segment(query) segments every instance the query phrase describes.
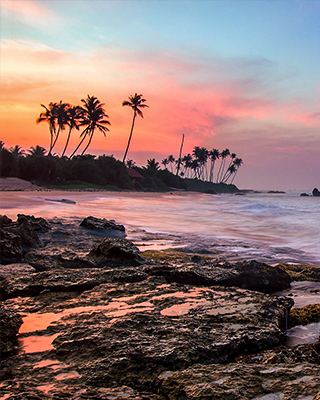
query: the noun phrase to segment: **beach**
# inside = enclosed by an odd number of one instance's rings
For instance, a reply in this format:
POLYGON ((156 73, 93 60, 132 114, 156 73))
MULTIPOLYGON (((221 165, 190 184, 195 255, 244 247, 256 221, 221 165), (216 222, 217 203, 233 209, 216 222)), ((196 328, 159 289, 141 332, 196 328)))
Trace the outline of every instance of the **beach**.
POLYGON ((319 321, 313 320, 306 310, 320 304, 320 275, 317 221, 319 203, 309 198, 301 198, 296 194, 251 194, 243 196, 177 192, 161 193, 35 191, 1 191, 1 214, 8 217, 1 220, 2 238, 12 238, 2 243, 2 264, 0 268, 0 321, 7 336, 1 338, 2 351, 0 396, 4 399, 37 398, 163 400, 244 399, 314 400, 320 390, 320 377, 319 321), (292 310, 302 319, 299 326, 290 326, 292 310))

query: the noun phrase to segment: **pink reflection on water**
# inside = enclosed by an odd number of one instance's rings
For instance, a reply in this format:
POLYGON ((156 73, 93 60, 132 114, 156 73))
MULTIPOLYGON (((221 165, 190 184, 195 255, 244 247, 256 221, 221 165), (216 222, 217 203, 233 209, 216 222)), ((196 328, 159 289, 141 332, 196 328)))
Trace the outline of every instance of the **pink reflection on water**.
POLYGON ((34 353, 47 351, 53 349, 52 343, 54 339, 59 335, 57 334, 53 334, 55 335, 47 336, 30 336, 25 338, 19 339, 19 341, 25 353, 34 353))

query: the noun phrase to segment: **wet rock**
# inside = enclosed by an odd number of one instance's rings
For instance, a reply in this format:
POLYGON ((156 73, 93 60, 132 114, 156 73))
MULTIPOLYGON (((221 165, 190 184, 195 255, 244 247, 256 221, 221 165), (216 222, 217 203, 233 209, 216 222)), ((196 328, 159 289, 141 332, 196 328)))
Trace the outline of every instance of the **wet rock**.
POLYGON ((136 268, 122 268, 121 270, 92 268, 94 269, 75 269, 71 270, 57 269, 17 276, 11 276, 0 282, 0 293, 2 299, 13 298, 19 296, 35 296, 47 291, 55 292, 82 291, 87 290, 106 282, 138 282, 147 279, 147 274, 136 270, 136 268))
POLYGON ((304 192, 305 193, 301 193, 300 196, 303 197, 309 197, 309 194, 308 194, 304 192))
POLYGON ((51 230, 51 226, 50 225, 45 219, 41 217, 37 217, 37 218, 32 215, 30 216, 22 214, 18 214, 17 217, 17 221, 20 225, 26 222, 26 220, 30 226, 34 229, 34 231, 43 233, 47 232, 51 230))
POLYGON ((241 363, 235 364, 211 366, 197 365, 179 372, 167 371, 160 375, 158 379, 159 393, 170 400, 186 399, 191 400, 217 399, 234 400, 252 399, 259 400, 274 400, 278 399, 285 400, 312 399, 320 386, 320 367, 309 363, 304 362, 299 365, 295 364, 280 363, 276 366, 272 366, 263 363, 251 364, 241 363))
POLYGON ((0 281, 5 279, 11 276, 23 275, 32 273, 36 272, 35 268, 30 265, 23 263, 14 263, 16 264, 0 265, 0 281))
POLYGON ((320 195, 320 191, 316 188, 314 188, 312 192, 313 196, 319 197, 320 195))
POLYGON ((125 239, 104 238, 91 250, 87 256, 87 259, 95 262, 99 266, 120 266, 124 265, 137 266, 143 264, 146 260, 141 257, 139 249, 131 242, 125 239))
POLYGON ((37 247, 39 244, 39 238, 37 234, 32 225, 27 218, 21 218, 19 222, 14 222, 10 219, 5 216, 0 216, 0 262, 5 263, 9 263, 13 261, 19 261, 27 250, 32 247, 37 247))
POLYGON ((7 356, 11 352, 12 352, 17 344, 17 334, 22 323, 22 319, 20 315, 2 303, 0 303, 0 361, 2 356, 7 356))
POLYGON ((114 220, 107 220, 103 218, 98 218, 91 216, 90 216, 86 218, 80 223, 81 228, 82 227, 83 227, 94 230, 116 230, 120 231, 125 232, 125 227, 122 225, 116 224, 114 220))
MULTIPOLYGON (((285 322, 285 314, 294 301, 281 298, 274 298, 241 289, 217 287, 213 288, 197 288, 187 285, 164 285, 161 278, 152 278, 144 282, 115 287, 114 293, 109 289, 108 296, 104 295, 106 288, 98 287, 93 290, 92 298, 100 298, 100 305, 112 295, 112 308, 106 311, 71 317, 75 327, 70 327, 70 321, 65 319, 65 333, 55 338, 54 343, 58 356, 66 362, 76 362, 80 373, 89 385, 125 385, 138 389, 151 390, 154 378, 168 369, 174 370, 183 369, 197 363, 223 363, 233 361, 239 354, 257 351, 282 343, 283 337, 282 329, 285 322)), ((85 292, 86 302, 90 300, 90 292, 85 292)), ((78 304, 82 301, 79 297, 78 304)))
POLYGON ((270 293, 285 289, 290 286, 291 278, 283 269, 254 261, 248 261, 237 263, 216 263, 204 262, 200 265, 199 263, 180 267, 161 265, 146 267, 146 271, 152 275, 157 275, 164 276, 168 282, 173 282, 185 284, 204 285, 214 285, 233 286, 270 293))

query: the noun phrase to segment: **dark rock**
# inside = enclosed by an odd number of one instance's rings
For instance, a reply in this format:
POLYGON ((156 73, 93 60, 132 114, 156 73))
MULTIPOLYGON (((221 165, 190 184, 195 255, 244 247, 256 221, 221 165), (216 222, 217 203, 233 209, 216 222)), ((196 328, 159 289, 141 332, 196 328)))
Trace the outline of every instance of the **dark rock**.
POLYGON ((87 260, 88 259, 95 262, 99 266, 120 266, 124 265, 137 266, 143 264, 146 260, 141 257, 139 249, 131 242, 125 239, 104 238, 93 248, 87 256, 87 260))
POLYGON ((51 226, 50 225, 44 218, 40 217, 36 218, 32 215, 30 216, 22 214, 18 214, 17 216, 17 220, 18 224, 22 224, 26 221, 30 224, 34 231, 43 233, 47 232, 51 230, 51 226))
POLYGON ((39 244, 39 238, 30 221, 28 218, 21 218, 18 222, 14 222, 10 219, 5 216, 0 216, 0 262, 5 263, 9 263, 15 261, 21 261, 22 256, 26 251, 28 249, 32 247, 37 247, 39 244))
POLYGON ((24 275, 36 272, 35 268, 30 265, 22 263, 14 263, 16 264, 0 265, 0 281, 12 276, 24 275))
POLYGON ((90 229, 95 230, 116 230, 120 231, 125 232, 125 227, 122 225, 116 224, 114 220, 107 220, 103 218, 102 219, 91 216, 90 216, 86 218, 80 223, 80 226, 90 229))
POLYGON ((0 358, 7 355, 14 350, 17 344, 17 334, 22 323, 22 319, 20 315, 7 306, 0 302, 0 358))
POLYGON ((147 274, 135 268, 122 268, 118 270, 112 269, 88 268, 86 269, 56 269, 35 273, 31 273, 27 275, 11 276, 5 279, 0 282, 0 289, 1 299, 13 298, 19 296, 36 296, 45 291, 56 292, 63 292, 82 291, 91 289, 96 286, 110 282, 139 282, 148 278, 147 274))
POLYGON ((270 293, 285 289, 290 286, 291 278, 282 268, 276 267, 272 267, 266 264, 253 261, 246 261, 237 263, 209 263, 200 265, 199 263, 181 267, 177 267, 164 265, 149 266, 145 267, 145 271, 151 275, 164 276, 167 281, 185 284, 202 285, 215 286, 213 285, 233 286, 270 293))
POLYGON ((320 195, 320 191, 316 188, 314 188, 312 192, 313 196, 319 197, 320 195))
POLYGON ((303 197, 309 197, 309 194, 305 193, 301 193, 300 196, 303 197))

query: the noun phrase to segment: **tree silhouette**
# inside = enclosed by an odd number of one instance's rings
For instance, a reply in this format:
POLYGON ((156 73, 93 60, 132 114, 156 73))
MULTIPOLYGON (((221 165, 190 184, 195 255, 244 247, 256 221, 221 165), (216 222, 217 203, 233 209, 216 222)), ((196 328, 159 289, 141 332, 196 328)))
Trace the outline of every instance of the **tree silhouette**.
POLYGON ((47 151, 46 150, 46 149, 38 145, 30 147, 30 151, 29 149, 28 152, 29 156, 40 157, 44 157, 47 151))
POLYGON ((52 149, 53 145, 56 134, 56 103, 50 102, 47 108, 44 104, 40 105, 46 110, 42 112, 41 112, 39 117, 38 117, 36 121, 37 123, 38 124, 42 122, 47 122, 49 126, 50 140, 49 152, 48 153, 50 156, 52 149))
POLYGON ((68 108, 66 118, 66 123, 69 127, 68 135, 66 141, 65 146, 61 155, 61 157, 64 157, 66 151, 68 146, 72 130, 74 129, 79 130, 80 119, 82 115, 82 111, 81 107, 77 106, 72 106, 68 108))
POLYGON ((111 125, 109 121, 104 118, 110 118, 105 112, 103 105, 95 96, 90 96, 88 95, 86 99, 81 100, 84 104, 81 110, 81 119, 80 126, 87 126, 80 135, 82 138, 76 148, 72 153, 68 159, 72 158, 86 138, 88 137, 88 141, 86 145, 81 154, 82 157, 90 145, 94 134, 96 129, 102 132, 104 136, 106 136, 106 132, 110 130, 104 125, 111 125))
POLYGON ((19 158, 19 157, 23 157, 25 155, 25 151, 23 150, 21 146, 17 145, 13 146, 15 147, 12 147, 9 149, 10 153, 14 155, 14 157, 19 158))
POLYGON ((133 112, 133 117, 131 129, 126 149, 124 155, 123 159, 123 163, 125 163, 125 161, 129 148, 133 132, 136 115, 140 115, 143 119, 143 114, 140 108, 149 107, 146 103, 145 105, 146 99, 142 98, 142 94, 138 95, 136 92, 134 96, 129 96, 129 101, 123 101, 122 106, 128 106, 132 108, 134 113, 133 112))

